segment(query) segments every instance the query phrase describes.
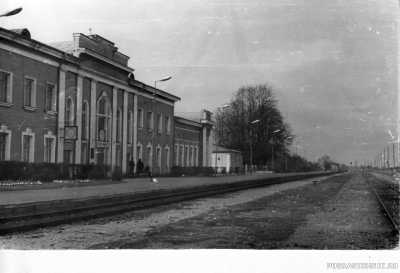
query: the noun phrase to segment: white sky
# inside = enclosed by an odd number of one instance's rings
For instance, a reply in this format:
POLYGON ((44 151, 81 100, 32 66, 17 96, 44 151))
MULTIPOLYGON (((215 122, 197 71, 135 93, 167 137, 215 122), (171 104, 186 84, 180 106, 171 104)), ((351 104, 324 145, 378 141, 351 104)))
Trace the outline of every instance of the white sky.
POLYGON ((135 78, 152 86, 155 80, 172 75, 171 81, 159 83, 157 87, 182 98, 175 108, 177 112, 195 112, 204 108, 213 111, 219 106, 229 102, 233 93, 241 86, 268 83, 275 87, 280 109, 300 142, 298 153, 314 161, 326 153, 341 163, 372 161, 389 146, 392 163, 392 138, 388 130, 397 138, 398 42, 398 2, 394 0, 275 0, 254 0, 218 1, 204 0, 189 1, 181 0, 111 1, 95 0, 83 1, 71 0, 45 1, 1 0, 1 12, 21 6, 24 11, 13 17, 0 18, 0 26, 6 28, 29 28, 32 38, 45 43, 72 40, 72 33, 89 34, 89 27, 96 34, 114 42, 121 52, 131 57, 129 66, 135 69, 135 78))

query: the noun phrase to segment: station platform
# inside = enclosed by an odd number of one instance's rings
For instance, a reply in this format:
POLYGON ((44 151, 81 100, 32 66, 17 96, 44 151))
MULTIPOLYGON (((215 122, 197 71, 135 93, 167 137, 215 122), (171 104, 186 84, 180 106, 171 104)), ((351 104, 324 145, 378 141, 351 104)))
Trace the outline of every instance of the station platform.
MULTIPOLYGON (((196 187, 204 185, 229 183, 265 179, 276 177, 292 176, 297 175, 307 175, 307 173, 277 173, 261 174, 253 173, 252 175, 248 174, 240 175, 228 175, 213 177, 157 177, 157 182, 151 182, 150 177, 127 179, 123 179, 122 183, 97 186, 93 186, 70 188, 66 188, 39 190, 0 191, 0 208, 29 205, 33 206, 37 203, 49 203, 62 201, 67 202, 108 197, 111 196, 146 193, 161 190, 170 190, 191 187, 196 187)), ((321 174, 329 175, 329 172, 321 172, 321 174)))

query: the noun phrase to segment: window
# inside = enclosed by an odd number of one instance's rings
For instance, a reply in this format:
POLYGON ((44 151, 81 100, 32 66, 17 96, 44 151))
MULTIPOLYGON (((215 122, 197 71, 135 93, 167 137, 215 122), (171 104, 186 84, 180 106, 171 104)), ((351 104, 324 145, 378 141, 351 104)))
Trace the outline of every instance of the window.
POLYGON ((3 133, 0 133, 0 161, 5 161, 6 159, 6 149, 7 141, 6 139, 7 135, 3 133))
POLYGON ((156 158, 157 162, 156 163, 157 167, 157 171, 160 172, 161 170, 161 147, 157 147, 156 152, 156 158))
POLYGON ((11 103, 11 99, 12 81, 12 74, 4 71, 0 71, 0 105, 9 106, 8 104, 11 103))
POLYGON ((25 77, 24 90, 24 108, 28 110, 36 110, 32 108, 35 108, 36 106, 36 79, 29 77, 25 77))
POLYGON ((166 134, 170 134, 170 116, 166 116, 165 122, 165 126, 166 134))
POLYGON ((189 166, 193 166, 193 149, 194 149, 192 145, 189 149, 189 166))
POLYGON ((133 131, 132 116, 132 112, 129 112, 127 118, 128 137, 128 141, 127 139, 128 144, 132 144, 133 142, 133 131))
POLYGON ((152 167, 152 159, 153 157, 152 152, 152 148, 151 146, 147 146, 147 154, 148 164, 146 164, 150 167, 152 167))
POLYGON ((51 162, 52 154, 52 142, 53 140, 49 138, 46 138, 45 141, 45 152, 44 161, 47 162, 51 162))
POLYGON ((139 130, 143 129, 143 109, 138 109, 138 129, 141 129, 139 130))
POLYGON ((149 111, 148 112, 148 122, 147 127, 148 125, 148 130, 153 130, 154 126, 153 116, 153 112, 149 111))
POLYGON ((117 142, 121 142, 122 135, 121 126, 122 128, 121 124, 122 120, 121 114, 121 110, 119 109, 117 110, 116 123, 116 140, 117 142))
POLYGON ((169 172, 170 162, 170 151, 169 147, 166 147, 165 150, 165 173, 168 173, 169 172))
POLYGON ((189 147, 187 146, 185 146, 185 159, 186 157, 185 163, 186 165, 184 166, 188 167, 189 165, 189 147))
POLYGON ((68 126, 73 126, 74 124, 74 104, 72 98, 68 97, 66 102, 65 119, 65 125, 68 126))
POLYGON ((108 102, 105 98, 101 98, 98 102, 97 117, 97 131, 96 140, 104 142, 109 141, 109 134, 110 120, 111 116, 108 102))
POLYGON ((158 133, 161 133, 162 131, 162 116, 161 114, 157 114, 157 127, 158 133))
POLYGON ((50 84, 46 84, 45 110, 48 111, 56 111, 56 98, 55 89, 55 85, 50 84))
POLYGON ((82 140, 88 140, 88 135, 89 129, 88 131, 89 117, 88 108, 88 104, 87 102, 83 102, 82 107, 82 137, 81 135, 82 140))
POLYGON ((32 147, 32 136, 28 135, 23 135, 23 148, 22 161, 25 162, 33 162, 29 159, 31 159, 32 147))
POLYGON ((137 147, 137 160, 142 159, 142 145, 139 143, 137 147))

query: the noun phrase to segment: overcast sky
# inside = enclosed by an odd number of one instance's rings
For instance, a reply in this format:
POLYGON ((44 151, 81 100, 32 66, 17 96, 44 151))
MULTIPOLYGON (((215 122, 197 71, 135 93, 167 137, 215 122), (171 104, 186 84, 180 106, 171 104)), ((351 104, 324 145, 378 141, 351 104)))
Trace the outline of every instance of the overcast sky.
MULTIPOLYGON (((393 0, 285 0, 247 0, 225 1, 198 0, 194 1, 182 0, 105 1, 99 0, 82 1, 2 0, 1 12, 20 6, 24 9, 19 15, 0 19, 0 26, 6 28, 29 28, 32 38, 45 43, 72 40, 72 33, 90 34, 89 30, 115 43, 120 52, 130 56, 129 66, 135 69, 135 79, 154 86, 154 81, 172 75, 171 81, 160 83, 156 87, 183 98, 176 106, 176 112, 192 112, 207 109, 213 111, 219 106, 229 102, 233 93, 241 86, 268 83, 274 87, 280 109, 299 141, 298 153, 313 161, 327 153, 341 163, 372 161, 389 146, 392 163, 392 141, 397 140, 398 40, 398 2, 393 0)), ((291 149, 295 152, 294 144, 291 149)))

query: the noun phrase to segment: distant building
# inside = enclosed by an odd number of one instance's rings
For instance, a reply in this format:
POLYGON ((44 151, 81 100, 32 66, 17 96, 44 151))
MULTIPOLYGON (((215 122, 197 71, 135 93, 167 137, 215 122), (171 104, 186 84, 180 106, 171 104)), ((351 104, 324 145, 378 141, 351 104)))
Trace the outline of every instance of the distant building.
POLYGON ((213 115, 210 111, 202 110, 201 112, 195 113, 176 113, 175 120, 175 134, 174 157, 174 165, 177 166, 188 167, 195 166, 204 167, 211 166, 212 154, 212 131, 215 123, 212 119, 213 115))
POLYGON ((333 171, 339 171, 340 169, 340 164, 336 163, 330 163, 330 170, 333 171))
POLYGON ((235 171, 233 170, 238 167, 243 169, 243 157, 244 153, 243 152, 215 145, 213 145, 212 165, 213 167, 217 166, 218 168, 218 172, 222 172, 222 168, 226 168, 227 172, 231 171, 235 171))
POLYGON ((130 158, 142 159, 145 165, 152 167, 153 173, 167 173, 173 162, 174 132, 174 104, 180 98, 135 80, 132 68, 128 67, 129 57, 119 52, 114 43, 98 35, 87 35, 75 33, 71 41, 45 44, 32 39, 27 28, 13 31, 0 28, 0 161, 9 160, 30 162, 81 163, 105 164, 112 168, 119 167, 126 172, 130 158), (157 94, 156 110, 154 112, 153 95, 157 94))

